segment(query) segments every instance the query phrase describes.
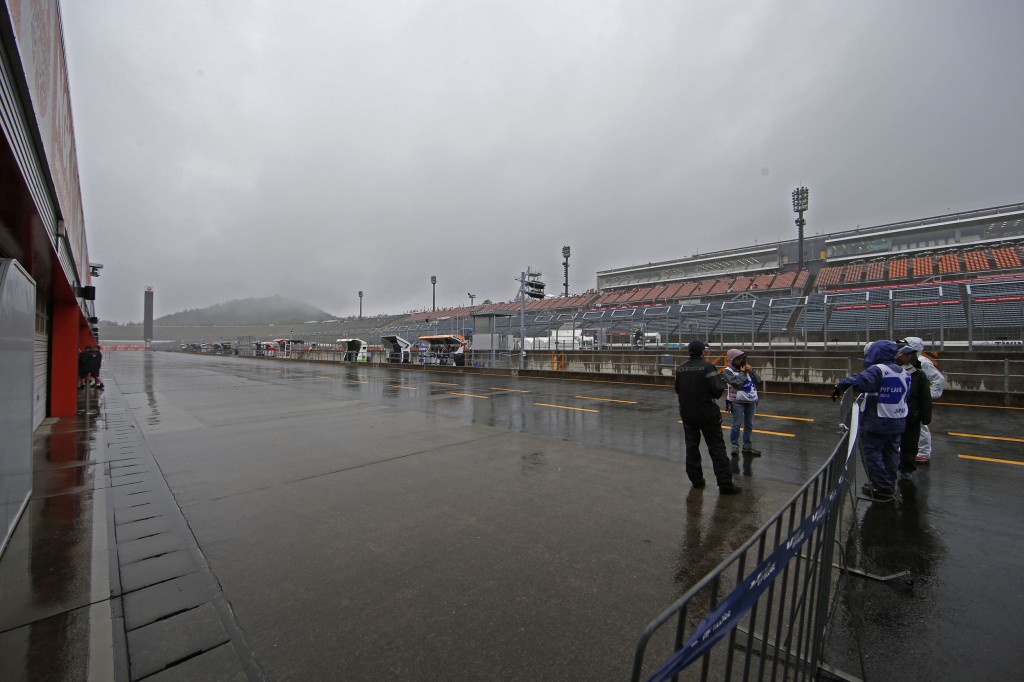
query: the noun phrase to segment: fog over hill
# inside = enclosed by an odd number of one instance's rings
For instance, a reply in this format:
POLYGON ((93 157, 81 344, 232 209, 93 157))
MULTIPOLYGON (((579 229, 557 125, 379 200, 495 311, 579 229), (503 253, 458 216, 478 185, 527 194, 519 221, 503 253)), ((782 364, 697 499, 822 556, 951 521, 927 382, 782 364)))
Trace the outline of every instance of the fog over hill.
POLYGON ((334 315, 307 304, 275 295, 270 297, 234 300, 198 309, 189 309, 156 318, 153 323, 157 326, 240 326, 278 324, 298 324, 308 321, 334 319, 334 315))

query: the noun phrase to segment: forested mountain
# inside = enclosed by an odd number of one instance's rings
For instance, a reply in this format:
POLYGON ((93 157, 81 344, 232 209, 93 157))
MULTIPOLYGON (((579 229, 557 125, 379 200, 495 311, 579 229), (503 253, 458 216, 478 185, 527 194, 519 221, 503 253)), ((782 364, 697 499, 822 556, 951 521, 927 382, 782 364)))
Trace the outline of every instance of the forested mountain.
POLYGON ((235 300, 198 309, 190 309, 156 318, 154 322, 155 326, 241 326, 275 324, 296 324, 313 320, 325 320, 335 318, 331 314, 307 304, 278 296, 235 300))

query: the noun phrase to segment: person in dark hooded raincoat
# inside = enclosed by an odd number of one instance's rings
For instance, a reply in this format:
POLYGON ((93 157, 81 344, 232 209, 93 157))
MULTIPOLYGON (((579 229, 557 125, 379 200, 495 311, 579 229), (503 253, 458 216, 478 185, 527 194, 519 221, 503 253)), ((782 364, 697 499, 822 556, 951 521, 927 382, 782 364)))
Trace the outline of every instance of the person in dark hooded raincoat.
POLYGON ((894 497, 900 457, 900 439, 905 429, 908 412, 907 398, 910 386, 910 377, 896 361, 898 347, 893 341, 881 340, 871 344, 866 348, 865 363, 867 367, 863 372, 840 381, 833 390, 831 396, 834 400, 849 388, 854 388, 865 395, 860 426, 860 436, 865 467, 870 482, 864 485, 864 493, 879 501, 891 501, 894 497))

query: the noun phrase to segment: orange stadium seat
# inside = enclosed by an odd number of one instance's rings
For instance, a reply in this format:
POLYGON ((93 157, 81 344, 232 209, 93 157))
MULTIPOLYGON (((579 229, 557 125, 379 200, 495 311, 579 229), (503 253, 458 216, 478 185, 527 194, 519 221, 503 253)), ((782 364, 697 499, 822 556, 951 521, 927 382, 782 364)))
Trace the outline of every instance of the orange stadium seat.
POLYGON ((1002 247, 991 250, 997 267, 1003 269, 1020 268, 1022 265, 1019 257, 1015 249, 1011 247, 1002 247))
POLYGON ((749 277, 737 277, 731 287, 733 293, 738 293, 747 291, 751 286, 753 280, 749 277))
POLYGON ((982 271, 990 269, 989 261, 986 250, 978 250, 976 251, 964 252, 965 263, 968 271, 975 272, 982 271))
POLYGON ((907 258, 903 257, 891 259, 889 265, 889 277, 892 279, 902 279, 908 277, 908 263, 907 258))
POLYGON ((777 275, 771 283, 771 289, 788 289, 793 287, 797 277, 797 273, 793 272, 788 272, 777 275))
POLYGON ((955 274, 961 271, 958 254, 954 253, 937 255, 937 258, 939 274, 955 274))
POLYGON ((931 256, 916 256, 912 262, 913 276, 918 278, 930 276, 934 274, 934 268, 933 261, 931 256))
POLYGON ((832 286, 839 283, 840 276, 843 271, 843 266, 826 266, 821 269, 818 276, 818 286, 832 286))
POLYGON ((869 263, 866 270, 866 281, 877 281, 885 279, 885 269, 886 261, 882 260, 876 260, 869 263))
POLYGON ((859 283, 862 278, 864 268, 863 264, 857 263, 853 264, 847 265, 844 271, 844 283, 849 284, 859 283))
POLYGON ((674 296, 678 297, 687 297, 692 296, 694 292, 697 287, 698 283, 691 281, 692 282, 687 282, 681 285, 679 289, 674 296))
POLYGON ((707 279, 699 282, 695 290, 693 291, 693 295, 700 296, 708 294, 714 287, 718 280, 716 279, 707 279))
POLYGON ((727 293, 731 285, 732 279, 717 279, 708 293, 710 295, 715 295, 727 293))

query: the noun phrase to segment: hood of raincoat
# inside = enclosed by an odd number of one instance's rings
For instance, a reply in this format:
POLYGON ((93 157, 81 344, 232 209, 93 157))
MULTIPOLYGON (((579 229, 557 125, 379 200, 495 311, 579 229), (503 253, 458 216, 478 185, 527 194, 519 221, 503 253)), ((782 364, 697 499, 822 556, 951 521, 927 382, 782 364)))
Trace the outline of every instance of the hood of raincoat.
POLYGON ((737 357, 747 354, 743 350, 734 348, 727 351, 727 361, 730 366, 733 362, 737 357))
POLYGON ((905 337, 905 343, 919 353, 923 352, 925 347, 923 339, 919 337, 905 337))
POLYGON ((865 356, 865 365, 884 364, 895 364, 895 359, 897 354, 898 348, 895 342, 888 340, 883 340, 872 343, 869 347, 865 356))

